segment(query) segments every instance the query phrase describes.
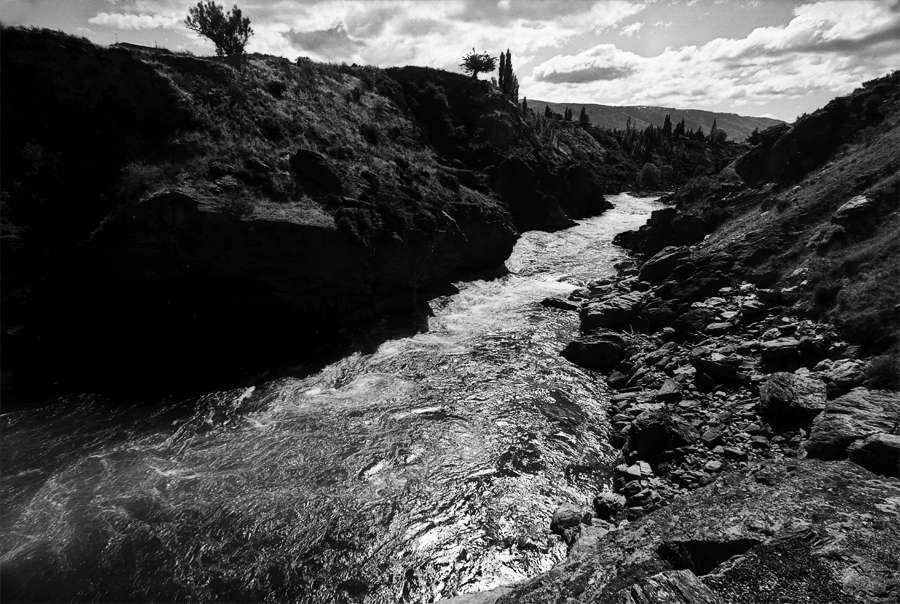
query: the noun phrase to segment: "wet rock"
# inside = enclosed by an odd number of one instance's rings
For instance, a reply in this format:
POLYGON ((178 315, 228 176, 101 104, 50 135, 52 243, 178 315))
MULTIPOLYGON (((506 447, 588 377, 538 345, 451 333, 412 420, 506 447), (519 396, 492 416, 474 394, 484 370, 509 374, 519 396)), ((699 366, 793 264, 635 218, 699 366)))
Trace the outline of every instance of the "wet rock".
POLYGON ((658 283, 663 281, 667 277, 680 265, 690 258, 690 253, 687 247, 683 246, 671 246, 664 248, 644 263, 640 270, 639 279, 652 283, 658 283))
POLYGON ((641 292, 631 292, 631 293, 597 302, 592 302, 583 307, 580 314, 582 329, 605 328, 626 325, 636 318, 638 310, 644 296, 641 292))
POLYGON ((879 433, 872 435, 864 439, 856 441, 849 446, 847 450, 849 460, 875 473, 895 478, 900 477, 900 435, 879 433))
POLYGON ((578 310, 579 306, 565 299, 558 297, 549 297, 542 300, 541 305, 547 307, 570 311, 578 310))
POLYGON ((567 345, 567 346, 560 354, 571 362, 589 369, 599 371, 606 371, 616 366, 625 357, 626 341, 619 333, 604 329, 592 329, 567 345))
POLYGON ((842 459, 846 457, 848 447, 855 442, 876 434, 890 434, 896 431, 900 417, 900 393, 891 391, 873 391, 862 388, 858 388, 828 403, 824 411, 814 420, 809 440, 805 446, 808 457, 826 460, 842 459))
POLYGON ((619 514, 623 509, 625 505, 625 497, 615 493, 607 492, 603 492, 595 497, 593 502, 595 515, 601 520, 609 522, 619 514))
POLYGON ((821 380, 783 372, 779 372, 767 376, 760 386, 760 394, 759 413, 762 418, 771 423, 789 426, 809 426, 817 415, 824 410, 827 402, 825 385, 821 380))

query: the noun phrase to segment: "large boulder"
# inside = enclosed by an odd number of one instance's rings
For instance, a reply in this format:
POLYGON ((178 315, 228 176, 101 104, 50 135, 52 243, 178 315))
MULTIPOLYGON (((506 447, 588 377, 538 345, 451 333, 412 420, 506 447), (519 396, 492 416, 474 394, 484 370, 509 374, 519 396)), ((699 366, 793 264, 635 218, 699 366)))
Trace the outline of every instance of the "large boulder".
POLYGON ((656 283, 662 282, 667 277, 680 265, 690 258, 690 253, 687 247, 683 246, 670 246, 664 248, 644 263, 640 271, 639 276, 641 280, 656 283))
POLYGON ((849 460, 875 473, 892 477, 900 477, 900 435, 879 433, 857 441, 850 445, 847 450, 849 460))
POLYGON ((340 194, 343 189, 342 180, 329 166, 325 157, 320 153, 299 148, 289 159, 289 164, 292 170, 303 180, 310 182, 319 187, 324 191, 330 193, 340 194))
POLYGON ((875 225, 878 215, 878 204, 872 199, 861 195, 852 198, 838 208, 830 218, 831 223, 838 225, 851 232, 865 232, 875 225))
POLYGON ((734 384, 745 384, 749 382, 749 378, 744 374, 739 371, 733 366, 726 363, 696 356, 689 358, 691 363, 697 371, 708 376, 719 383, 734 384))
POLYGON ((665 452, 697 442, 701 435, 695 427, 679 415, 673 414, 665 408, 644 411, 634 420, 630 427, 627 447, 631 451, 636 452, 639 458, 652 462, 656 461, 665 452))
POLYGON ((617 365, 625 356, 626 340, 618 333, 605 329, 598 328, 589 331, 570 343, 566 347, 560 354, 569 361, 585 368, 598 371, 608 371, 617 365))
POLYGON ((847 450, 854 442, 863 440, 873 435, 895 433, 900 423, 900 393, 892 391, 874 391, 863 388, 857 388, 829 403, 824 410, 814 421, 809 440, 805 446, 808 457, 826 460, 843 459, 847 457, 847 450))
POLYGON ((811 425, 816 416, 826 408, 826 385, 820 380, 784 372, 770 374, 760 386, 760 397, 759 412, 761 417, 768 422, 782 425, 804 427, 811 425))
POLYGON ((630 293, 587 304, 582 309, 580 314, 582 329, 605 328, 626 325, 636 318, 639 308, 645 296, 642 292, 635 291, 630 293))

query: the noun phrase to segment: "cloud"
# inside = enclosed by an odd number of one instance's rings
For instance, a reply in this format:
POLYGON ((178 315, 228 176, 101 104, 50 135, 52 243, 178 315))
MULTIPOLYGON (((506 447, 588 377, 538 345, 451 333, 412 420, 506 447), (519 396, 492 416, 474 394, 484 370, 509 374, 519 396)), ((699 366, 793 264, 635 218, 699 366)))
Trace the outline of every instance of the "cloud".
POLYGON ((657 28, 668 28, 672 27, 673 23, 673 22, 669 21, 669 22, 658 21, 653 24, 657 28))
POLYGON ((292 46, 307 52, 314 53, 329 60, 347 59, 355 56, 360 48, 364 47, 365 43, 351 39, 343 23, 337 23, 327 29, 301 32, 301 31, 292 30, 284 34, 292 46))
POLYGON ((180 24, 181 19, 177 17, 160 14, 135 14, 102 12, 87 21, 91 24, 127 30, 142 30, 158 28, 172 28, 180 24))
POLYGON ((636 64, 641 60, 637 55, 619 50, 613 45, 603 44, 594 47, 585 52, 569 56, 557 56, 536 67, 533 71, 534 81, 552 83, 580 83, 615 80, 627 77, 634 72, 636 64))
POLYGON ((636 22, 622 28, 619 33, 624 36, 631 37, 636 33, 642 28, 643 24, 642 22, 636 22))
POLYGON ((848 92, 864 81, 894 70, 900 43, 900 13, 882 2, 853 2, 821 2, 797 7, 790 22, 778 27, 758 28, 743 38, 719 38, 702 45, 668 48, 656 56, 644 57, 604 44, 576 54, 559 54, 536 66, 531 77, 520 77, 522 93, 531 98, 572 102, 597 102, 616 105, 658 105, 715 108, 734 112, 743 107, 759 107, 786 99, 828 98, 848 92))

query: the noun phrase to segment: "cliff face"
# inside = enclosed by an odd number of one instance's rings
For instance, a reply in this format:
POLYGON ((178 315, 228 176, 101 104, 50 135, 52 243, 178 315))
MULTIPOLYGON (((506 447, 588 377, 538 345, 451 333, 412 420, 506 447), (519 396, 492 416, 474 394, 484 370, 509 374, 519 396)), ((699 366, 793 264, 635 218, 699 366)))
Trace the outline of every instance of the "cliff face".
POLYGON ((522 229, 558 229, 609 207, 602 191, 621 188, 623 181, 594 166, 593 160, 614 154, 580 129, 554 124, 554 133, 536 133, 514 105, 486 82, 440 72, 325 65, 251 54, 240 65, 153 49, 102 47, 57 32, 5 28, 3 36, 3 323, 12 357, 21 349, 70 358, 103 360, 136 353, 171 365, 228 341, 272 348, 295 336, 326 338, 344 324, 414 307, 422 290, 464 272, 501 266, 522 229), (526 187, 509 179, 521 169, 526 187))

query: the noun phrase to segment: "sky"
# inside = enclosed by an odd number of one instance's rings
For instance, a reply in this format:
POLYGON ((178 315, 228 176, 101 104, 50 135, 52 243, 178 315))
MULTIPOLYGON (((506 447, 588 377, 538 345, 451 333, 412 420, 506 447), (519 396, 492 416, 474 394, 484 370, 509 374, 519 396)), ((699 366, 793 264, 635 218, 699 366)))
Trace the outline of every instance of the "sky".
MULTIPOLYGON (((318 61, 355 63, 380 66, 420 65, 460 72, 459 62, 471 49, 496 55, 509 48, 522 96, 554 102, 577 104, 646 105, 738 113, 790 121, 859 86, 863 82, 900 68, 900 0, 805 1, 771 0, 439 0, 237 0, 254 31, 246 50, 295 59, 303 55, 318 61)), ((0 21, 7 25, 31 25, 66 31, 102 45, 126 42, 190 51, 198 55, 214 55, 214 44, 185 28, 183 21, 193 0, 0 0, 0 21)), ((229 9, 234 0, 217 0, 229 9)))

